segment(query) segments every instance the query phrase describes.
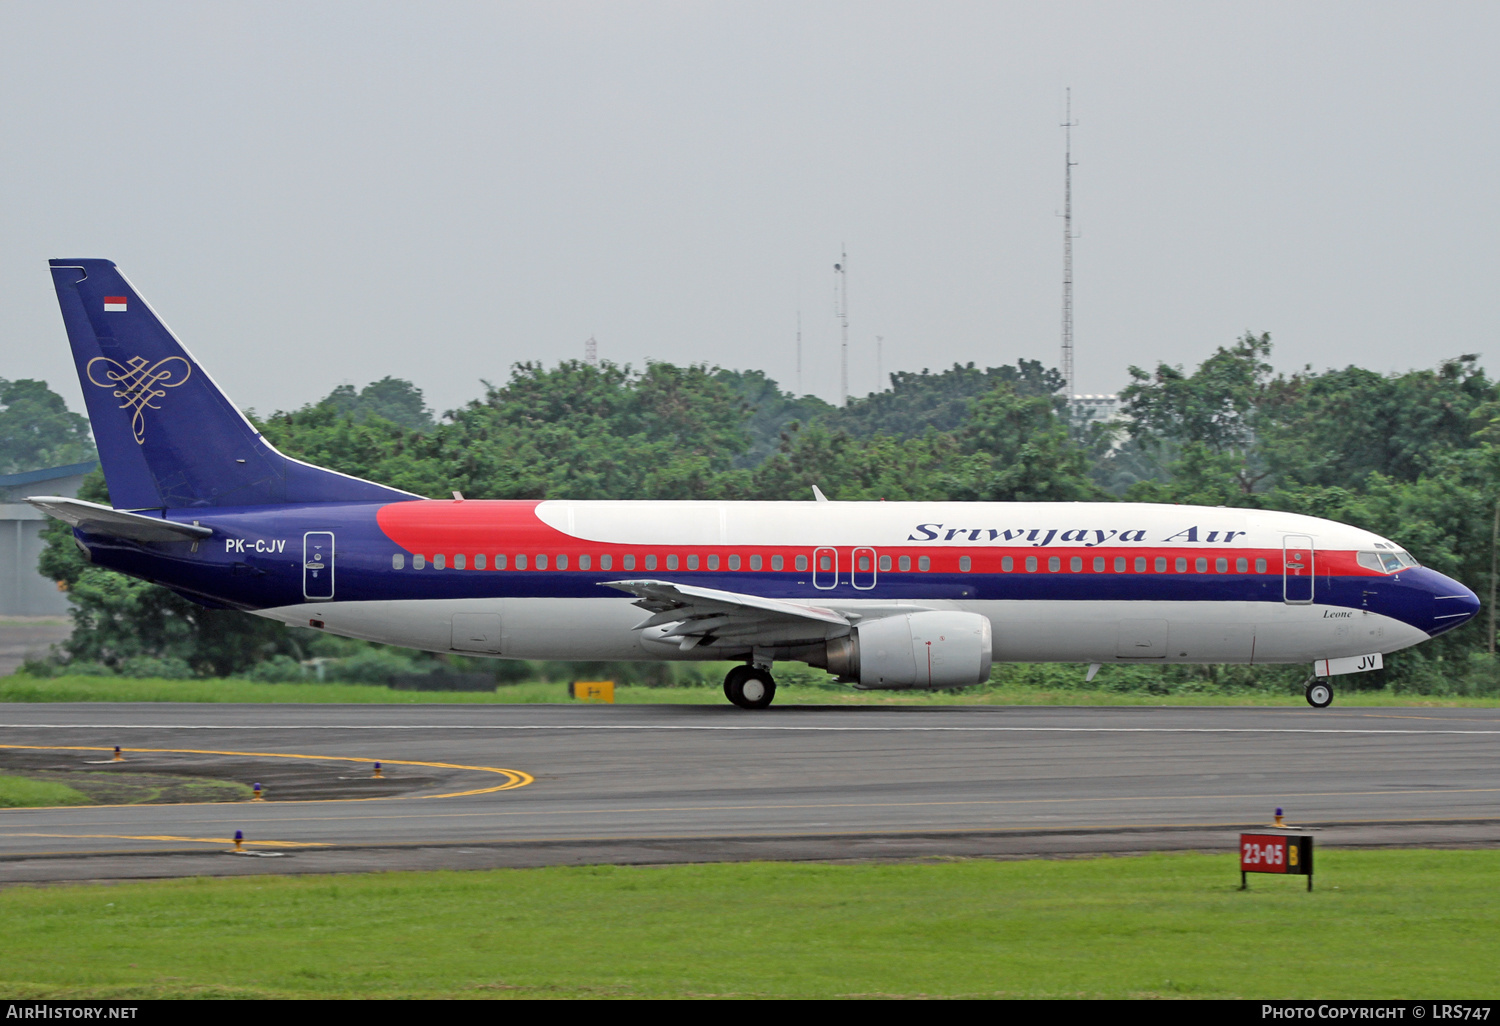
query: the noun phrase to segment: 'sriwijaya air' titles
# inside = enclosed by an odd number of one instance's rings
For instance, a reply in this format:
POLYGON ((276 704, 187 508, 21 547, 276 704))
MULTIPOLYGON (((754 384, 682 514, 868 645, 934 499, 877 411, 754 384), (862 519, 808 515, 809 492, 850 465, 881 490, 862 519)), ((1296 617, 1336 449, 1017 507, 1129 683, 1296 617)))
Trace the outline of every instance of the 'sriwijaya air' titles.
POLYGON ((1195 525, 1157 541, 1147 538, 1147 529, 1115 530, 1082 529, 1010 528, 1006 529, 958 527, 950 528, 940 524, 919 524, 906 540, 916 542, 940 541, 945 542, 975 542, 1029 544, 1034 547, 1043 547, 1055 542, 1093 547, 1107 542, 1152 544, 1179 543, 1208 543, 1229 544, 1249 533, 1239 530, 1209 530, 1200 535, 1199 527, 1195 525))

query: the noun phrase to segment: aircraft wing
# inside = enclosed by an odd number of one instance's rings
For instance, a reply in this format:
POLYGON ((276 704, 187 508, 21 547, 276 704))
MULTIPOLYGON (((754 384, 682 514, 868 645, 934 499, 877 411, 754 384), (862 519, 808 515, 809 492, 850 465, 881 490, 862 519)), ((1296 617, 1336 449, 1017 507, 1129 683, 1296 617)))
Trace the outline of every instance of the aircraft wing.
POLYGON ((705 644, 721 643, 742 645, 757 642, 824 639, 849 633, 850 619, 838 612, 824 607, 656 580, 604 581, 605 586, 636 595, 635 604, 653 614, 635 626, 636 631, 666 627, 652 632, 652 640, 666 642, 677 640, 681 648, 690 649, 705 644))
POLYGON ((51 496, 27 497, 26 501, 45 513, 90 533, 123 538, 136 541, 195 541, 213 535, 210 528, 164 520, 160 518, 124 511, 74 498, 51 496))

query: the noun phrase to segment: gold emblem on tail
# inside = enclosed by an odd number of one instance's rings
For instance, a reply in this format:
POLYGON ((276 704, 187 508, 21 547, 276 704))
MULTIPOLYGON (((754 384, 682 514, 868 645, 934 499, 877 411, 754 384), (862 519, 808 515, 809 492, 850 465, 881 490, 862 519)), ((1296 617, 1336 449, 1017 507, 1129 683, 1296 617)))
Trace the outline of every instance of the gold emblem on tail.
POLYGON ((90 382, 99 387, 111 389, 114 397, 122 400, 120 408, 133 410, 132 429, 137 444, 143 444, 145 431, 145 409, 161 409, 155 402, 165 395, 165 389, 179 386, 191 376, 191 366, 185 358, 174 356, 165 358, 149 366, 144 358, 136 356, 125 365, 109 357, 102 356, 91 359, 85 369, 90 382), (102 375, 105 380, 100 380, 96 373, 102 375))

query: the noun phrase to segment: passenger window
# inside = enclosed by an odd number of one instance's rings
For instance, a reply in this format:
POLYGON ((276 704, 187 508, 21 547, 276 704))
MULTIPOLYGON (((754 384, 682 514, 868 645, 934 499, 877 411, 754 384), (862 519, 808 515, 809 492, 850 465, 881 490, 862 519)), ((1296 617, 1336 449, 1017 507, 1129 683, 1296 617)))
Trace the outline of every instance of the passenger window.
POLYGON ((474 564, 475 568, 482 570, 486 568, 486 558, 485 554, 476 554, 474 564))
POLYGON ((463 554, 457 554, 454 558, 454 568, 462 570, 466 568, 466 556, 463 554))
POLYGON ((1242 557, 1236 559, 1236 563, 1235 565, 1237 573, 1244 573, 1248 572, 1248 560, 1242 557))
POLYGON ((557 556, 555 563, 556 568, 560 570, 566 570, 568 567, 568 558, 566 554, 562 554, 557 556))
POLYGON ((716 555, 709 555, 707 558, 707 569, 712 570, 719 570, 719 557, 716 555))
POLYGON ((892 566, 891 556, 884 555, 879 558, 879 569, 882 571, 890 571, 892 566))
POLYGON ((926 572, 930 570, 930 558, 924 555, 918 558, 918 570, 922 572, 926 572))
POLYGON ((692 570, 697 570, 699 567, 699 557, 696 555, 689 555, 687 558, 687 569, 692 570))
POLYGON ((1147 568, 1147 560, 1143 557, 1136 557, 1135 559, 1134 568, 1135 572, 1140 573, 1146 572, 1147 568))
POLYGON ((819 562, 819 570, 828 571, 832 569, 831 556, 825 555, 820 557, 819 562))
POLYGON ((1175 561, 1175 568, 1176 572, 1181 573, 1186 572, 1187 568, 1187 561, 1185 557, 1177 557, 1175 561))
POLYGON ((1215 569, 1217 573, 1226 573, 1228 570, 1228 560, 1225 558, 1217 558, 1215 564, 1215 569))
POLYGON ((403 553, 395 553, 392 558, 392 565, 393 569, 403 569, 405 565, 405 557, 403 553))
POLYGON ((624 570, 634 570, 636 567, 636 557, 632 554, 623 555, 622 562, 622 566, 624 570))
POLYGON ((503 570, 507 568, 507 556, 503 554, 500 554, 495 557, 495 568, 498 570, 503 570))
POLYGON ((761 555, 752 555, 750 559, 750 569, 753 571, 758 571, 762 569, 763 559, 761 555))
POLYGON ((1070 559, 1070 572, 1081 572, 1083 564, 1082 558, 1075 556, 1070 559))
POLYGON ((592 564, 591 555, 580 555, 578 565, 580 570, 590 570, 592 564))
POLYGON ((425 568, 426 563, 425 558, 422 554, 415 554, 413 557, 413 568, 419 570, 425 568))
POLYGON ((1059 557, 1054 556, 1048 558, 1048 572, 1059 572, 1061 565, 1061 561, 1059 557))
POLYGON ((544 570, 548 568, 548 557, 544 554, 538 554, 535 559, 535 568, 538 570, 544 570))
POLYGON ((732 571, 738 571, 741 567, 741 557, 738 555, 732 555, 728 557, 728 569, 732 571))
POLYGON ((444 570, 446 566, 446 554, 436 554, 433 563, 435 569, 444 570))
POLYGON ((1093 566, 1094 572, 1105 572, 1106 568, 1106 561, 1104 557, 1095 557, 1093 561, 1093 566))
POLYGON ((961 572, 969 572, 971 569, 971 557, 966 555, 960 557, 959 564, 959 568, 961 572))
POLYGON ((1159 573, 1163 573, 1167 571, 1167 561, 1165 557, 1157 557, 1155 560, 1155 572, 1159 573))
POLYGON ((1014 562, 1013 557, 1006 556, 1001 559, 1001 568, 1003 572, 1012 572, 1014 567, 1014 562))
MULTIPOLYGON (((799 555, 795 557, 795 566, 798 571, 805 571, 809 564, 808 557, 804 555, 799 555)), ((775 560, 781 557, 773 557, 773 569, 775 560)))
POLYGON ((527 556, 523 554, 517 554, 515 562, 515 568, 519 570, 526 570, 528 567, 528 563, 527 556))
POLYGON ((869 571, 871 568, 871 563, 869 555, 861 555, 858 560, 858 569, 863 572, 869 571))
POLYGON ((645 569, 649 570, 653 570, 657 569, 657 557, 653 554, 645 556, 645 569))
POLYGON ((903 555, 899 559, 898 567, 900 571, 905 572, 910 571, 911 567, 911 557, 903 555))
POLYGON ((1267 561, 1261 557, 1255 560, 1255 572, 1258 574, 1263 574, 1267 572, 1267 561))
POLYGON ((669 570, 674 570, 678 569, 679 562, 677 554, 669 554, 666 559, 666 568, 669 570))
MULTIPOLYGON (((771 569, 774 571, 781 571, 784 567, 784 557, 780 555, 774 555, 771 560, 771 569)), ((805 557, 798 557, 799 563, 799 569, 806 569, 806 561, 805 557)))
POLYGON ((1207 572, 1207 559, 1204 557, 1197 557, 1195 563, 1195 571, 1198 573, 1203 573, 1207 572))
POLYGON ((600 569, 607 571, 612 569, 612 555, 608 554, 605 554, 600 556, 600 569))

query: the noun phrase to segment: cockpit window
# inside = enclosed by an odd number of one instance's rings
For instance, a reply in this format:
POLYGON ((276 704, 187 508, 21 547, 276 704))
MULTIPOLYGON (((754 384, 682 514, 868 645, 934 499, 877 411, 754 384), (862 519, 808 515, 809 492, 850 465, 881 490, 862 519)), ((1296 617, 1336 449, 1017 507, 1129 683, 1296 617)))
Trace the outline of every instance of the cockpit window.
POLYGON ((1391 551, 1364 551, 1358 553, 1358 564, 1365 568, 1384 573, 1393 573, 1405 568, 1421 565, 1410 554, 1403 550, 1391 551))

